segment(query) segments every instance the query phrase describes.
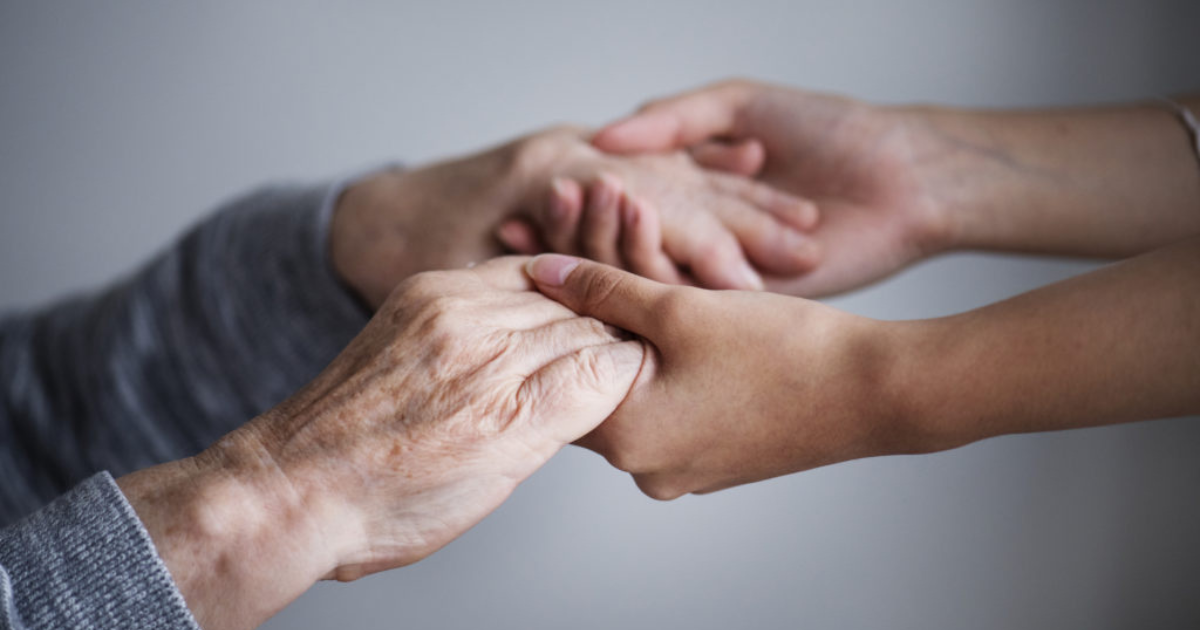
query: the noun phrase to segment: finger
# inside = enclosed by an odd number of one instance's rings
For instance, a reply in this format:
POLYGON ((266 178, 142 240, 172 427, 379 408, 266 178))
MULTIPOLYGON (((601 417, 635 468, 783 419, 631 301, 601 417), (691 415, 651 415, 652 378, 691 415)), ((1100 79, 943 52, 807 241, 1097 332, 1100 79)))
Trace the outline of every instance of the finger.
POLYGON ((686 234, 677 234, 665 242, 667 253, 678 263, 687 267, 699 286, 712 289, 760 290, 764 286, 762 278, 746 259, 741 247, 734 235, 715 216, 708 214, 696 214, 686 234))
POLYGON ((580 226, 579 248, 583 255, 608 265, 620 266, 621 262, 618 249, 620 234, 620 202, 623 186, 620 180, 608 174, 604 174, 589 187, 585 209, 580 226))
MULTIPOLYGON (((430 275, 438 276, 449 274, 469 274, 489 287, 503 291, 528 291, 536 289, 523 270, 523 266, 531 258, 524 256, 506 256, 492 259, 468 269, 461 270, 434 272, 430 275)), ((447 281, 434 281, 445 286, 454 286, 454 283, 447 281)))
POLYGON ((628 269, 645 277, 668 284, 682 284, 682 277, 674 263, 663 251, 661 228, 658 212, 650 205, 625 193, 622 198, 621 207, 621 254, 628 269))
POLYGON ((760 172, 766 161, 766 153, 763 144, 754 137, 732 143, 716 141, 703 143, 689 150, 693 159, 700 165, 710 169, 718 170, 746 177, 754 177, 760 172))
POLYGON ((764 183, 743 177, 723 174, 710 174, 710 185, 716 190, 727 195, 737 197, 769 213, 793 228, 803 231, 810 231, 816 227, 819 221, 819 209, 813 201, 784 192, 764 183))
POLYGON ((664 285, 615 268, 588 260, 546 253, 530 260, 525 269, 539 291, 578 314, 590 316, 643 336, 648 336, 656 330, 660 318, 657 312, 660 302, 672 289, 664 285))
POLYGON ((526 255, 533 255, 544 253, 545 249, 542 245, 534 227, 527 221, 523 219, 510 219, 503 222, 496 230, 496 237, 506 248, 515 253, 526 255))
POLYGON ((542 223, 542 240, 552 251, 570 254, 578 253, 577 246, 579 221, 583 210, 583 190, 577 182, 571 179, 555 178, 551 183, 542 223))
POLYGON ((518 331, 519 344, 527 351, 520 354, 515 364, 525 373, 533 373, 553 360, 587 347, 626 341, 630 339, 629 334, 591 317, 580 316, 544 296, 534 293, 537 297, 548 302, 561 309, 568 316, 553 320, 539 326, 518 331))
POLYGON ((639 374, 646 354, 645 345, 639 341, 628 341, 587 347, 551 362, 526 379, 517 393, 521 400, 526 400, 533 411, 531 427, 561 446, 578 439, 602 423, 623 401, 639 374))
POLYGON ((818 243, 814 238, 788 227, 770 215, 740 201, 726 198, 726 202, 718 204, 714 212, 722 226, 735 237, 745 255, 753 265, 768 273, 791 276, 809 271, 818 264, 820 256, 818 243))
POLYGON ((738 115, 752 95, 750 85, 740 82, 725 82, 680 95, 652 102, 633 115, 608 125, 595 134, 592 140, 593 145, 602 150, 613 153, 630 153, 674 150, 691 146, 715 137, 735 135, 738 115))

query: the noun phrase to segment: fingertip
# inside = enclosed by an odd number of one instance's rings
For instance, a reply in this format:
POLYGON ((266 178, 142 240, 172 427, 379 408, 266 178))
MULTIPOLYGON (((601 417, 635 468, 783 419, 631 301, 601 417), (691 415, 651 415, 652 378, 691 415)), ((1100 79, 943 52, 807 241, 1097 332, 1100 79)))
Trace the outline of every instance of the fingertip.
POLYGON ((742 154, 743 152, 743 162, 747 167, 747 175, 753 176, 758 174, 765 165, 767 157, 766 149, 763 143, 756 138, 748 138, 740 143, 742 154))
POLYGON ((678 130, 678 122, 673 117, 654 112, 645 112, 624 118, 608 125, 597 132, 592 139, 593 146, 603 151, 613 153, 630 153, 671 149, 678 130))
POLYGON ((811 231, 816 228, 820 221, 820 211, 818 205, 813 201, 796 197, 792 197, 795 207, 796 227, 804 231, 811 231))
POLYGON ((744 290, 751 290, 760 291, 764 289, 765 285, 761 276, 747 260, 743 259, 738 262, 734 280, 740 284, 740 288, 744 290))
POLYGON ((531 255, 541 253, 542 249, 534 229, 525 221, 521 219, 509 219, 501 224, 495 232, 496 238, 507 248, 513 252, 526 255, 531 255))
POLYGON ((553 224, 560 225, 568 222, 569 217, 579 214, 582 204, 582 188, 575 180, 556 176, 551 182, 550 219, 553 224))
POLYGON ((626 234, 628 230, 635 230, 640 222, 640 215, 641 211, 638 201, 626 192, 621 196, 620 209, 620 216, 623 229, 622 234, 626 234))
POLYGON ((746 177, 754 177, 760 172, 765 162, 765 150, 760 142, 755 139, 748 139, 731 144, 715 141, 700 145, 691 150, 691 154, 694 160, 703 167, 726 172, 746 177))
POLYGON ((743 252, 735 245, 735 250, 704 257, 690 266, 697 281, 706 288, 718 290, 761 290, 765 285, 761 276, 753 266, 747 261, 743 252))
POLYGON ((537 284, 542 286, 557 287, 563 286, 570 273, 580 264, 581 260, 575 257, 556 254, 543 254, 533 258, 526 262, 525 267, 526 274, 537 284))

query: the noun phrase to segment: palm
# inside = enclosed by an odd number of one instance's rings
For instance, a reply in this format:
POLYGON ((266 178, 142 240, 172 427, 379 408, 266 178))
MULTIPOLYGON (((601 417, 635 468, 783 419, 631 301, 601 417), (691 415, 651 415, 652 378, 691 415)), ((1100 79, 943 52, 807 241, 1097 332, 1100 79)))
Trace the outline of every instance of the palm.
POLYGON ((915 172, 908 132, 901 120, 882 111, 839 98, 790 92, 765 94, 746 110, 744 134, 760 138, 768 156, 761 178, 768 183, 818 203, 822 222, 812 234, 822 247, 822 262, 812 272, 799 276, 774 278, 767 284, 771 290, 808 297, 843 292, 886 277, 929 252, 923 228, 931 224, 932 206, 922 193, 915 172))

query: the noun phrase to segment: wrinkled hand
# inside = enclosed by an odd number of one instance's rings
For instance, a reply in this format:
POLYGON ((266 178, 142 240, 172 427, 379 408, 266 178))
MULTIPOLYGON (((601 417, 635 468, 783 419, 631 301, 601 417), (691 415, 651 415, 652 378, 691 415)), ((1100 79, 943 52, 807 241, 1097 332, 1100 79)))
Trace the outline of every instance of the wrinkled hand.
POLYGON ((189 604, 206 627, 239 627, 276 611, 319 578, 346 580, 418 561, 453 540, 497 507, 519 484, 565 445, 588 433, 617 407, 638 375, 644 355, 642 342, 622 340, 597 320, 579 316, 536 292, 521 270, 522 259, 500 259, 470 270, 421 274, 407 281, 395 291, 359 336, 310 384, 283 403, 227 437, 196 458, 142 471, 121 479, 122 488, 142 518, 189 604))
POLYGON ((697 162, 747 175, 817 204, 822 222, 812 234, 822 253, 820 264, 808 273, 778 275, 767 282, 772 290, 808 297, 839 293, 882 279, 910 263, 948 247, 946 215, 922 166, 942 147, 931 141, 918 119, 901 110, 873 106, 854 100, 735 79, 650 103, 634 115, 600 130, 592 142, 605 151, 622 154, 657 152, 691 148, 697 162))
POLYGON ((892 405, 886 388, 878 387, 893 362, 882 343, 887 331, 881 323, 850 315, 811 301, 768 293, 708 291, 660 284, 607 266, 564 256, 546 255, 533 259, 528 270, 541 292, 581 314, 591 315, 643 337, 654 349, 630 395, 612 417, 578 443, 605 456, 615 467, 632 473, 639 487, 652 498, 669 499, 688 492, 706 492, 859 457, 912 449, 910 429, 891 421, 892 405))
POLYGON ((583 130, 565 127, 538 132, 477 154, 406 171, 395 169, 369 176, 349 187, 338 200, 330 227, 330 261, 337 275, 374 310, 400 281, 422 271, 459 268, 504 254, 505 246, 520 253, 536 253, 544 248, 587 254, 612 263, 625 263, 665 280, 677 280, 676 264, 684 265, 703 285, 720 288, 755 288, 762 285, 758 274, 746 263, 747 258, 775 273, 797 273, 811 269, 818 254, 801 232, 816 223, 814 206, 747 179, 702 169, 685 155, 618 157, 602 153, 587 143, 583 130), (624 196, 619 189, 591 199, 587 209, 551 203, 546 194, 555 180, 569 189, 573 180, 596 181, 620 181, 648 207, 644 215, 663 230, 642 241, 631 261, 623 261, 611 245, 622 222, 615 201, 624 196), (587 238, 575 240, 580 228, 587 238))
POLYGON ((809 271, 817 262, 820 254, 812 239, 803 234, 815 226, 818 219, 814 205, 740 176, 700 168, 686 153, 617 158, 599 152, 584 142, 580 132, 568 130, 541 138, 541 152, 554 155, 550 196, 531 221, 508 222, 498 233, 502 241, 522 254, 549 251, 581 255, 667 283, 696 282, 710 288, 762 289, 760 273, 793 274, 809 271))
POLYGON ((533 291, 515 259, 501 259, 467 271, 422 274, 402 284, 360 336, 310 385, 254 425, 273 461, 298 485, 309 485, 335 499, 350 521, 341 526, 358 533, 341 553, 332 575, 345 580, 416 561, 448 543, 500 504, 517 484, 546 462, 560 447, 584 435, 612 412, 624 397, 643 363, 642 343, 620 339, 596 319, 580 317, 533 291))

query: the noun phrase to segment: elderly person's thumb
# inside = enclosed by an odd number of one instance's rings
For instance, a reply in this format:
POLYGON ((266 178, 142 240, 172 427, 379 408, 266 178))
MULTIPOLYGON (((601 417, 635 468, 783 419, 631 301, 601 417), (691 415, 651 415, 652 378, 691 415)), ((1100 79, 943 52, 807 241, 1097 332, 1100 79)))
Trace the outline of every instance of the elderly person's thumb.
POLYGON ((669 287, 645 278, 599 263, 574 257, 554 254, 544 254, 531 259, 526 265, 526 271, 541 293, 581 315, 589 316, 640 335, 645 335, 652 330, 656 319, 654 310, 659 299, 669 287))

